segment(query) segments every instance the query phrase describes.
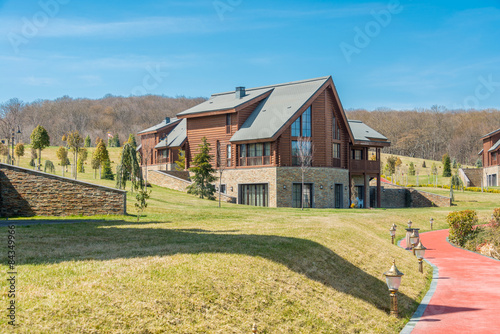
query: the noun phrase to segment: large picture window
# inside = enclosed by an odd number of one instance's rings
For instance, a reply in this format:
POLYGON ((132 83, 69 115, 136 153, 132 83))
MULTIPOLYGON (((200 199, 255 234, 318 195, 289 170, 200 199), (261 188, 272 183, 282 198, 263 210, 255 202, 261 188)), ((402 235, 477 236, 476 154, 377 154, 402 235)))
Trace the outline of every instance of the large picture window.
POLYGON ((291 129, 292 135, 291 133, 292 137, 311 137, 312 133, 312 132, 311 106, 304 111, 304 112, 292 125, 291 129))
POLYGON ((245 144, 238 145, 239 149, 239 166, 250 166, 267 165, 271 164, 271 145, 270 141, 265 143, 261 143, 245 144))
MULTIPOLYGON (((304 156, 311 156, 312 154, 311 142, 309 141, 302 141, 302 142, 293 140, 295 141, 292 141, 292 165, 295 166, 301 166, 301 151, 304 156)), ((310 164, 310 158, 309 160, 309 166, 310 164)))
POLYGON ((268 188, 267 184, 243 184, 239 186, 240 204, 256 206, 261 206, 268 207, 268 188))
POLYGON ((294 185, 293 183, 292 200, 292 206, 295 208, 301 208, 302 206, 302 202, 304 202, 303 208, 311 208, 312 206, 312 184, 308 183, 305 183, 303 189, 301 183, 295 183, 294 185))

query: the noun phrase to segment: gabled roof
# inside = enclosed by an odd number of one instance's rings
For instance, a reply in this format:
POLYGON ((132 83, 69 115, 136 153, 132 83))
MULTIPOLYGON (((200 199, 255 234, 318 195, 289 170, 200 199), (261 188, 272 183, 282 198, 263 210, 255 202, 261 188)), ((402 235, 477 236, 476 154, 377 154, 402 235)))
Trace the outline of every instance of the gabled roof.
POLYGON ((348 123, 351 129, 355 142, 375 142, 383 144, 389 144, 387 137, 386 137, 370 127, 361 121, 357 120, 349 120, 348 123))
POLYGON ((491 132, 480 138, 480 139, 484 139, 493 135, 500 132, 500 128, 496 130, 491 132))
POLYGON ((173 147, 181 147, 184 142, 187 138, 187 134, 186 129, 187 119, 182 119, 172 131, 161 141, 155 146, 156 149, 160 148, 173 147))
POLYGON ((493 152, 500 148, 500 140, 499 140, 487 151, 489 152, 493 152))
POLYGON ((146 129, 139 132, 137 133, 140 134, 151 132, 155 132, 169 125, 171 125, 181 120, 177 119, 177 118, 167 118, 160 123, 156 125, 146 129))
POLYGON ((233 142, 240 141, 270 139, 274 137, 287 122, 291 118, 301 109, 331 77, 322 77, 314 79, 293 82, 259 88, 257 90, 268 91, 272 89, 271 94, 260 103, 252 113, 245 121, 241 127, 233 136, 230 141, 233 142))
POLYGON ((213 94, 210 99, 180 113, 176 116, 183 116, 216 111, 232 110, 268 92, 273 89, 271 88, 262 87, 262 88, 247 89, 245 92, 245 96, 239 99, 237 99, 234 92, 218 93, 220 94, 213 94))

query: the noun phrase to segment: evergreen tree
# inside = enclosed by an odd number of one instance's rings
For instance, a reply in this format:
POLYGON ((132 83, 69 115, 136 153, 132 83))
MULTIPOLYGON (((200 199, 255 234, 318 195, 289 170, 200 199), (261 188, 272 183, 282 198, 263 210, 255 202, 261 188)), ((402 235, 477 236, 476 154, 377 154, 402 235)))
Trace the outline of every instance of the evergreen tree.
POLYGON ((44 171, 45 173, 49 172, 50 173, 55 173, 55 167, 53 163, 49 160, 46 160, 45 162, 44 171))
POLYGON ((133 191, 143 187, 143 183, 142 173, 137 157, 137 153, 135 149, 128 143, 124 145, 121 156, 121 160, 117 167, 117 172, 116 187, 120 189, 125 189, 127 180, 131 179, 131 190, 133 191))
POLYGON ((84 147, 89 148, 87 147, 91 147, 91 139, 89 135, 87 135, 84 141, 84 147))
POLYGON ((386 168, 388 172, 389 175, 391 175, 395 173, 396 164, 397 158, 393 156, 391 156, 387 158, 386 168))
POLYGON ((454 169, 458 168, 458 164, 456 158, 453 158, 452 163, 452 168, 456 168, 454 169))
POLYGON ((83 173, 85 172, 84 167, 84 163, 87 159, 88 157, 88 153, 87 149, 83 148, 82 147, 79 151, 78 156, 78 160, 77 169, 79 173, 83 173))
POLYGON ((448 154, 446 153, 447 154, 443 155, 443 177, 451 177, 452 173, 451 172, 451 160, 448 154))
MULTIPOLYGON (((96 149, 93 154, 93 160, 95 160, 93 164, 93 166, 97 166, 98 169, 99 167, 100 178, 106 178, 102 176, 102 172, 101 167, 104 167, 105 162, 110 160, 109 155, 109 153, 105 145, 103 140, 98 140, 96 149)), ((108 171, 106 171, 108 178, 110 173, 113 174, 111 170, 111 169, 108 171)), ((110 166, 110 164, 107 165, 110 166)))
POLYGON ((215 187, 212 183, 216 181, 216 177, 213 175, 215 171, 211 164, 212 157, 209 153, 210 149, 210 145, 207 141, 207 137, 203 137, 202 142, 199 146, 201 151, 194 157, 193 162, 194 167, 189 170, 195 174, 190 179, 194 182, 188 188, 188 193, 197 195, 201 198, 215 199, 214 195, 215 191, 215 187))
POLYGON ((101 179, 112 180, 114 180, 114 175, 111 168, 111 163, 109 159, 107 160, 105 160, 102 164, 102 175, 101 179))
POLYGON ((426 168, 426 164, 425 159, 422 164, 422 168, 426 168))
POLYGON ((127 143, 131 145, 134 150, 138 149, 137 148, 137 144, 135 136, 133 134, 129 134, 129 137, 127 143))
POLYGON ((483 167, 482 161, 481 159, 477 159, 475 165, 476 168, 480 168, 483 167))
POLYGON ((177 166, 176 165, 176 170, 180 171, 184 171, 185 169, 185 151, 180 149, 179 151, 178 160, 176 161, 175 162, 177 166))
POLYGON ((414 163, 412 162, 410 162, 409 168, 408 172, 410 176, 414 176, 416 172, 415 169, 414 163))
POLYGON ((44 128, 40 125, 38 125, 33 131, 30 136, 32 148, 34 149, 38 149, 38 170, 40 170, 41 166, 41 151, 50 145, 50 138, 45 128, 44 128))

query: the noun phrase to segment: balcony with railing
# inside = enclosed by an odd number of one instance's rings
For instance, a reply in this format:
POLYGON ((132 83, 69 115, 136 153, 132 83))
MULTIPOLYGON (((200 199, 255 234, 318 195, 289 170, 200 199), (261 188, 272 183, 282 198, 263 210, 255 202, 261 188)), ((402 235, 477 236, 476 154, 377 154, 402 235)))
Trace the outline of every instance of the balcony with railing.
POLYGON ((351 172, 370 173, 379 173, 380 171, 380 161, 375 160, 359 160, 351 159, 350 162, 350 168, 349 168, 351 172))
POLYGON ((253 166, 270 165, 271 163, 271 156, 259 156, 255 157, 240 157, 239 162, 239 166, 253 166))

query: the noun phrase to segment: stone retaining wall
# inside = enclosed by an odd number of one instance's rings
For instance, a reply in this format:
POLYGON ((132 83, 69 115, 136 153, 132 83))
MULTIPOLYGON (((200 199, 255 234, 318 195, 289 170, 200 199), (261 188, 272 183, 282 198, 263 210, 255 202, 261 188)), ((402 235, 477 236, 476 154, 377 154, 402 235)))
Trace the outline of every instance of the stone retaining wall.
POLYGON ((0 217, 13 217, 17 216, 26 217, 38 215, 44 216, 91 215, 111 215, 126 214, 126 192, 122 190, 101 186, 54 175, 0 163, 0 217))
POLYGON ((191 183, 191 182, 181 178, 159 171, 150 170, 148 173, 148 183, 167 188, 180 191, 186 192, 188 190, 186 189, 191 183))
POLYGON ((412 207, 416 208, 421 207, 451 207, 451 199, 448 197, 410 188, 385 183, 382 184, 381 199, 382 208, 399 208, 412 207))

